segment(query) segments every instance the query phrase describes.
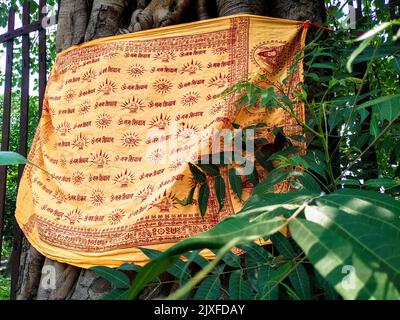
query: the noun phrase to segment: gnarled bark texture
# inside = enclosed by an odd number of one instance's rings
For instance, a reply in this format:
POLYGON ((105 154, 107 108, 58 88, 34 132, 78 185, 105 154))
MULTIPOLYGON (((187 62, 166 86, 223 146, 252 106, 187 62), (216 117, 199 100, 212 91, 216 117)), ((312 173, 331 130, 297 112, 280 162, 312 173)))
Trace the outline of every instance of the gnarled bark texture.
MULTIPOLYGON (((312 20, 318 22, 323 22, 325 18, 324 0, 172 0, 61 0, 57 38, 57 50, 61 51, 80 43, 98 38, 122 33, 133 32, 175 24, 241 13, 245 13, 300 20, 312 20)), ((24 240, 19 283, 17 287, 17 299, 75 299, 84 300, 97 299, 110 290, 112 286, 91 271, 77 268, 45 258, 24 240), (50 269, 54 274, 48 274, 50 269)), ((167 295, 177 287, 171 286, 158 288, 147 287, 139 297, 143 299, 167 295)))

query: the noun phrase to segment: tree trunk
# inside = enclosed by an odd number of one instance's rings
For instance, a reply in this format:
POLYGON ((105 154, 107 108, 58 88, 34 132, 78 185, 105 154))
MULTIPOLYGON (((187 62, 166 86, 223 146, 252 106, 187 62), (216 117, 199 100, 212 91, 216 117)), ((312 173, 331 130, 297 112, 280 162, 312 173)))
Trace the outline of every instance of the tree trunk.
MULTIPOLYGON (((179 0, 61 0, 59 16, 57 39, 57 52, 62 51, 73 45, 98 38, 123 33, 133 32, 175 24, 235 14, 244 13, 299 20, 310 20, 322 23, 325 19, 325 9, 323 0, 179 0)), ((97 299, 111 289, 110 285, 91 271, 77 268, 45 258, 28 244, 25 239, 21 259, 21 266, 19 283, 17 287, 17 299, 78 299, 82 300, 97 299)), ((151 298, 167 294, 173 287, 154 292, 150 288, 140 296, 144 299, 149 297, 147 292, 151 292, 151 298)))

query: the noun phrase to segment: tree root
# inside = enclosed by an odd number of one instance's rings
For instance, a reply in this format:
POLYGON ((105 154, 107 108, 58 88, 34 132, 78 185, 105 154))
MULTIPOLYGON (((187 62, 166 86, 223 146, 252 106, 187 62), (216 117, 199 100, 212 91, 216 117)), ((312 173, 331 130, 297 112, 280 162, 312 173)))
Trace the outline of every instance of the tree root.
POLYGON ((143 9, 139 7, 132 15, 131 22, 128 28, 129 32, 133 32, 166 26, 174 24, 182 20, 184 14, 188 8, 192 1, 193 0, 152 0, 148 6, 143 9))
POLYGON ((24 237, 23 244, 23 250, 21 255, 20 264, 21 262, 20 275, 18 285, 19 290, 17 292, 16 300, 31 300, 35 299, 37 294, 41 276, 42 272, 42 268, 45 260, 45 257, 39 253, 36 249, 29 245, 26 239, 24 237))
POLYGON ((73 0, 62 0, 60 8, 58 18, 58 27, 56 44, 57 48, 57 51, 61 51, 67 48, 81 43, 84 41, 86 29, 88 21, 88 12, 90 12, 91 1, 73 0))
POLYGON ((56 288, 52 293, 50 296, 50 300, 63 300, 67 298, 71 293, 71 291, 76 284, 76 280, 77 280, 80 274, 80 268, 75 267, 71 265, 68 265, 63 272, 57 282, 57 284, 56 288))
POLYGON ((103 37, 112 36, 116 34, 120 28, 125 12, 125 11, 128 6, 127 0, 96 0, 93 2, 93 6, 88 24, 86 30, 84 40, 84 42, 103 37))
POLYGON ((218 14, 220 17, 243 13, 259 15, 264 15, 265 11, 265 0, 240 0, 236 1, 228 0, 216 0, 218 10, 218 14))

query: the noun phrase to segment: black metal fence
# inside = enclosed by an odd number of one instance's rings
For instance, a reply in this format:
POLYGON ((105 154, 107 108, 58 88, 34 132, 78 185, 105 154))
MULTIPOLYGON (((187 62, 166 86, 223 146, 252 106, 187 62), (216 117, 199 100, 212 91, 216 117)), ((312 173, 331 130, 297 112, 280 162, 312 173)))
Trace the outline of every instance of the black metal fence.
MULTIPOLYGON (((22 26, 19 28, 15 28, 16 11, 12 8, 8 11, 8 19, 7 32, 0 36, 0 44, 5 44, 6 50, 6 62, 4 84, 4 92, 2 126, 2 132, 1 151, 8 151, 10 146, 10 125, 12 113, 12 102, 13 68, 15 64, 15 59, 21 59, 21 63, 20 112, 20 123, 18 152, 26 157, 28 146, 29 98, 30 86, 30 57, 31 53, 30 34, 34 32, 38 32, 38 59, 39 63, 38 67, 39 115, 32 115, 36 117, 40 116, 47 79, 46 32, 42 24, 46 10, 42 10, 46 5, 46 0, 39 0, 39 17, 37 21, 31 21, 30 2, 25 0, 22 10, 22 26), (21 46, 22 54, 16 58, 14 54, 14 43, 17 38, 21 38, 21 46)), ((12 249, 11 280, 11 299, 15 298, 20 266, 20 258, 23 235, 15 222, 14 224, 12 249)), ((0 165, 0 262, 1 260, 1 250, 3 246, 3 238, 5 218, 5 210, 7 186, 7 167, 0 165)), ((22 164, 18 169, 18 181, 20 180, 23 170, 22 164)))

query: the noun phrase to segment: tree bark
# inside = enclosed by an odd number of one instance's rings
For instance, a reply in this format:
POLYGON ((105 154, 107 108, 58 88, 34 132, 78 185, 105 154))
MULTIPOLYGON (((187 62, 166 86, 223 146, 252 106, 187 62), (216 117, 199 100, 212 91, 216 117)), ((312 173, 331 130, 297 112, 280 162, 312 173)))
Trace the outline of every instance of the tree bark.
POLYGON ((323 23, 326 18, 325 2, 322 0, 316 0, 312 1, 306 0, 270 0, 267 9, 267 15, 272 17, 288 19, 303 21, 310 20, 314 22, 323 23))
MULTIPOLYGON (((325 19, 325 9, 323 0, 182 0, 61 0, 57 37, 57 51, 61 51, 85 41, 121 33, 133 32, 175 24, 241 13, 245 13, 300 20, 311 20, 322 23, 325 19)), ((93 272, 46 259, 25 242, 21 259, 22 263, 17 295, 17 299, 73 299, 86 300, 97 299, 110 290, 111 286, 93 272), (47 282, 49 266, 54 273, 55 288, 44 288, 42 284, 47 282)), ((149 288, 139 296, 145 298, 168 294, 163 287, 154 293, 153 288, 149 288)), ((168 290, 175 290, 171 286, 168 290)))
POLYGON ((219 16, 227 16, 240 13, 254 14, 259 15, 264 15, 266 9, 265 5, 265 1, 261 0, 243 0, 239 1, 221 0, 216 0, 218 11, 219 16))
POLYGON ((57 48, 65 49, 71 46, 76 45, 83 42, 84 40, 89 14, 91 6, 91 1, 61 1, 58 19, 58 30, 63 30, 57 33, 57 48))

